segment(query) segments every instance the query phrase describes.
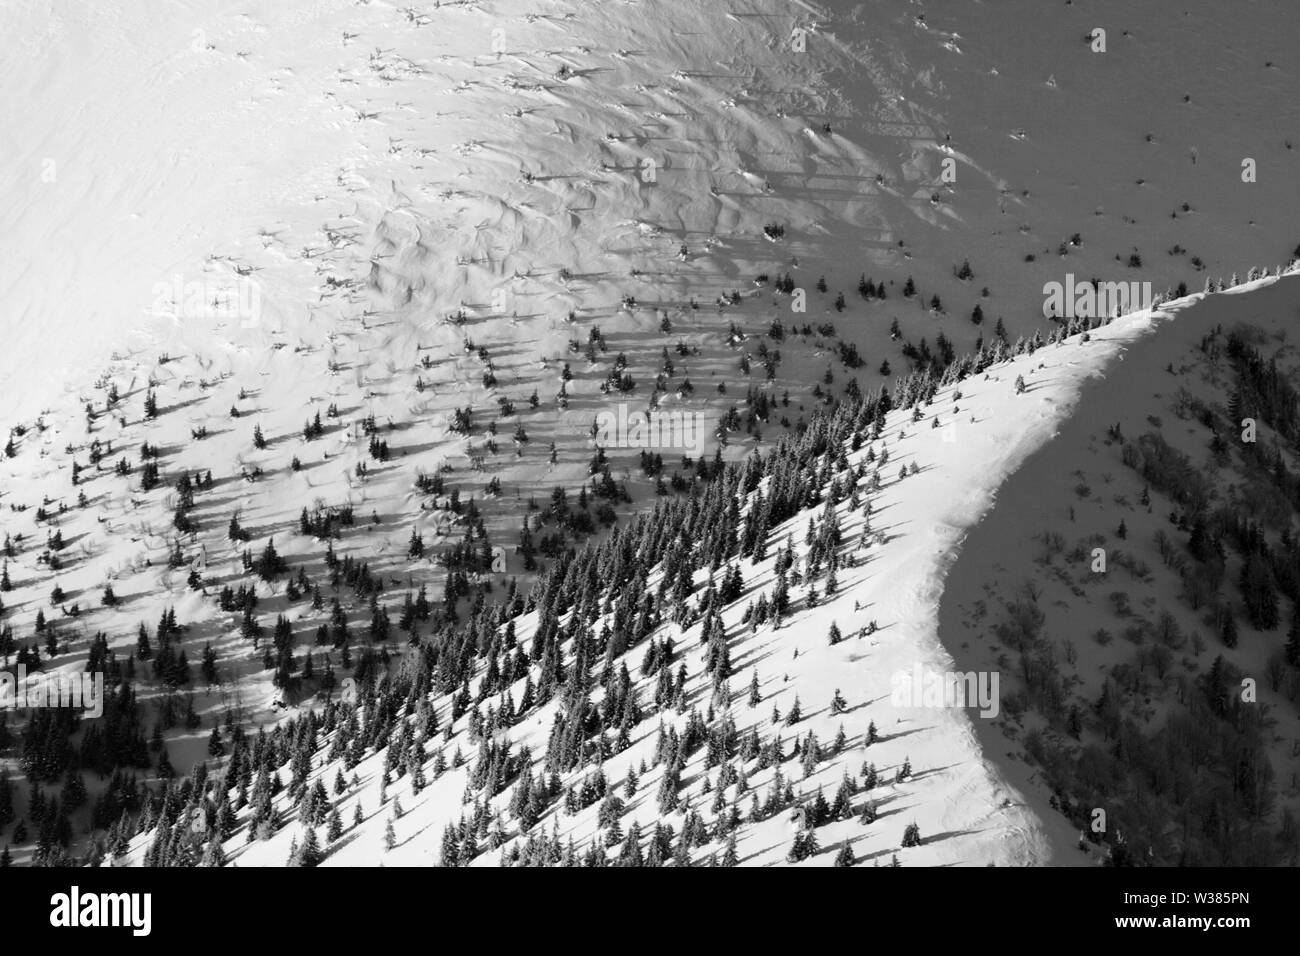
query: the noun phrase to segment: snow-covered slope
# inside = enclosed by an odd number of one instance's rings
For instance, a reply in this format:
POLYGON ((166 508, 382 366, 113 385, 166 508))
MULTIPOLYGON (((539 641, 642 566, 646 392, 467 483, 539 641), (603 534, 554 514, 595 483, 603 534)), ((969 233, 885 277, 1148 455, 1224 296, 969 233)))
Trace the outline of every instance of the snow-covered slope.
MULTIPOLYGON (((712 694, 700 635, 708 617, 683 629, 667 623, 648 640, 673 639, 688 678, 677 707, 652 708, 656 679, 640 670, 647 643, 631 648, 625 661, 645 714, 627 729, 627 747, 599 764, 612 792, 623 794, 629 768, 640 775, 620 814, 620 834, 665 824, 682 834, 690 811, 700 813, 707 833, 687 854, 695 862, 726 854, 726 836, 715 835, 716 817, 734 803, 740 812, 733 850, 743 866, 785 862, 794 835, 789 809, 810 804, 819 788, 830 802, 845 778, 853 783, 848 813, 816 829, 822 851, 803 862, 828 865, 846 844, 859 862, 899 860, 907 865, 1080 863, 1068 822, 1006 783, 1000 759, 983 753, 966 709, 901 705, 894 695, 899 673, 952 671, 952 658, 938 641, 938 599, 956 544, 987 509, 1003 479, 1058 431, 1086 383, 1155 327, 1152 315, 1138 314, 1007 361, 939 389, 929 404, 889 413, 878 436, 838 462, 838 447, 807 462, 841 484, 853 478, 871 514, 852 506, 845 483, 835 512, 843 542, 835 592, 828 592, 825 562, 812 586, 819 596, 810 607, 806 584, 790 587, 791 611, 778 627, 746 623, 760 594, 771 598, 781 549, 791 540, 798 570, 810 566, 805 536, 811 522, 822 533, 829 515, 822 501, 771 530, 765 559, 739 561, 744 593, 721 609, 731 667, 730 690, 712 694), (745 787, 730 782, 716 804, 720 772, 706 747, 685 760, 676 809, 662 811, 661 727, 682 733, 707 710, 710 730, 731 718, 741 739, 755 731, 766 746, 774 734, 787 738, 781 773, 792 783, 793 799, 773 815, 748 816, 750 798, 765 802, 778 769, 741 756, 730 763, 745 776, 745 787), (812 733, 823 749, 843 730, 842 748, 828 750, 807 774, 787 745, 812 733), (904 826, 918 825, 922 844, 900 850, 904 826), (877 803, 879 816, 868 824, 859 816, 868 799, 877 803), (863 791, 868 763, 880 774, 878 786, 863 791), (756 677, 761 702, 753 706, 744 687, 756 677), (845 635, 838 644, 827 639, 833 624, 845 635), (786 722, 797 698, 802 719, 786 722), (846 706, 841 712, 830 705, 838 693, 846 706), (895 779, 905 762, 912 773, 895 779), (873 724, 878 738, 866 745, 873 724)), ((362 821, 329 847, 328 865, 422 865, 443 859, 445 827, 474 814, 483 795, 469 782, 484 771, 467 715, 451 723, 451 696, 429 698, 440 733, 419 747, 428 786, 415 792, 410 772, 383 786, 385 761, 398 759, 388 746, 344 769, 344 792, 331 789, 344 762, 331 754, 332 736, 321 737, 307 783, 322 780, 344 822, 361 809, 362 821), (427 768, 444 764, 449 768, 437 778, 427 768), (394 844, 388 849, 385 832, 391 821, 394 844)), ((517 791, 509 789, 484 803, 482 831, 477 862, 491 863, 523 847, 528 837, 573 841, 579 855, 598 837, 599 802, 577 813, 562 812, 558 796, 542 800, 542 814, 526 833, 511 805, 517 791)), ((275 800, 282 830, 250 843, 244 826, 224 845, 227 858, 238 865, 281 865, 306 832, 284 794, 275 800)), ((561 700, 526 710, 489 737, 515 754, 527 747, 538 783, 547 777, 542 760, 561 700)), ((532 696, 540 676, 535 668, 510 686, 511 708, 532 696)), ((578 787, 597 770, 593 761, 557 778, 558 787, 578 787)), ((519 645, 528 646, 538 617, 534 611, 516 621, 519 645)), ((484 715, 503 706, 505 698, 491 691, 478 707, 484 715)), ((158 836, 148 831, 125 859, 137 859, 158 836)), ((701 570, 690 605, 702 600, 709 576, 701 570)), ((711 579, 721 587, 733 562, 728 561, 711 579)), ((759 483, 757 494, 771 493, 770 476, 759 483)))
MULTIPOLYGON (((852 378, 869 395, 931 349, 967 351, 1001 318, 1012 339, 1041 325, 1042 284, 1067 274, 1199 286, 1193 255, 1214 275, 1287 258, 1295 237, 1285 201, 1290 144, 1258 134, 1294 118, 1284 50, 1256 68, 1215 49, 1279 49, 1297 12, 1283 5, 1251 18, 1202 11, 1172 27, 1155 12, 1109 3, 1044 19, 1024 0, 993 17, 979 4, 926 13, 921 4, 797 5, 776 13, 763 4, 512 2, 290 4, 256 11, 224 2, 158 7, 17 3, 0 13, 18 48, 0 64, 0 119, 13 159, 0 165, 2 396, 14 456, 0 459, 5 531, 13 540, 5 620, 19 644, 47 645, 37 612, 53 621, 54 668, 80 670, 99 631, 123 661, 167 607, 175 608, 190 663, 212 646, 220 684, 193 697, 203 729, 174 725, 165 685, 142 673, 143 733, 156 724, 181 771, 203 756, 207 730, 228 711, 255 724, 277 718, 285 701, 219 588, 253 587, 265 627, 281 611, 291 620, 296 667, 330 608, 322 539, 300 532, 300 512, 350 507, 357 521, 334 546, 395 592, 427 585, 435 603, 448 575, 438 561, 467 540, 491 555, 465 575, 477 595, 528 569, 515 546, 524 517, 590 477, 595 416, 656 401, 710 435, 703 447, 664 446, 664 477, 700 487, 717 420, 735 406, 722 461, 770 448, 852 378), (270 542, 327 593, 315 609, 244 567, 270 542), (1139 120, 1120 94, 1137 86, 1171 102, 1139 120), (177 480, 213 473, 183 513, 177 480), (1109 23, 1109 52, 1091 53, 1082 34, 1109 23), (1258 160, 1259 182, 1240 183, 1238 150, 1258 160), (159 487, 142 487, 146 450, 161 470, 159 487), (857 295, 859 276, 878 282, 885 298, 857 295), (236 514, 250 541, 225 534, 236 514), (301 434, 319 412, 323 435, 301 434), (978 303, 987 325, 966 321, 978 303), (455 413, 473 409, 467 434, 455 413)), ((766 655, 764 697, 804 686, 819 712, 836 686, 854 706, 879 697, 898 666, 944 660, 931 634, 943 560, 1001 480, 1054 427, 1080 377, 1100 365, 1125 322, 1096 334, 1055 384, 1015 398, 1049 405, 1024 435, 997 411, 1015 376, 961 383, 991 409, 943 416, 952 433, 891 420, 888 441, 931 468, 880 491, 899 530, 842 596, 783 629, 739 641, 737 659, 766 655), (847 600, 880 605, 875 646, 820 647, 847 600)), ((881 767, 910 755, 925 797, 899 803, 933 841, 911 854, 924 862, 1055 860, 1061 836, 1007 787, 956 714, 925 712, 906 736, 877 719, 881 767)), ((592 499, 592 529, 656 501, 654 480, 637 471, 639 448, 623 434, 607 445, 610 500, 592 499)), ((745 838, 747 861, 782 859, 788 835, 771 820, 745 838)), ((586 526, 533 528, 546 563, 589 538, 586 526)), ((853 844, 870 857, 898 839, 879 824, 853 844)), ((356 626, 371 610, 343 587, 344 611, 356 626)), ((824 742, 840 722, 818 712, 807 722, 824 742)), ((745 571, 747 590, 771 579, 771 561, 745 571)), ((816 776, 833 788, 849 763, 838 759, 816 776)), ((429 826, 451 814, 434 800, 429 826)), ((790 519, 797 544, 808 521, 790 519)))
MULTIPOLYGON (((921 3, 800 4, 776 12, 762 3, 455 2, 427 6, 340 0, 251 11, 235 2, 67 5, 25 0, 0 13, 13 46, 0 68, 8 157, 0 169, 5 417, 28 416, 51 400, 51 384, 76 390, 107 353, 181 337, 214 348, 228 339, 259 345, 266 330, 353 323, 363 311, 396 312, 386 337, 466 307, 477 317, 519 314, 534 342, 567 310, 600 317, 628 293, 647 303, 711 299, 719 291, 798 258, 797 283, 809 289, 819 273, 850 294, 861 271, 897 284, 914 272, 926 301, 937 292, 955 317, 968 315, 977 298, 949 272, 966 257, 995 299, 984 310, 1018 332, 1038 322, 1041 285, 1067 272, 1111 278, 1135 248, 1157 290, 1194 276, 1193 255, 1214 274, 1285 259, 1297 240, 1284 203, 1297 155, 1280 132, 1297 125, 1286 39, 1297 32, 1292 4, 1262 3, 1249 17, 1217 4, 1180 13, 1116 2, 1066 5, 1047 18, 1032 0, 929 10, 921 3), (252 283, 261 295, 256 316, 183 311, 177 323, 163 293, 180 281, 218 299, 252 283), (786 226, 785 250, 762 242, 761 226, 772 221, 786 226), (1106 28, 1107 52, 1092 52, 1083 36, 1106 28), (1244 157, 1257 162, 1257 183, 1240 182, 1244 157), (1083 242, 1058 259, 1057 247, 1078 232, 1083 242)), ((925 313, 878 303, 863 316, 878 333, 896 312, 909 337, 934 336, 925 313)), ((964 348, 977 332, 961 324, 947 334, 964 348)))

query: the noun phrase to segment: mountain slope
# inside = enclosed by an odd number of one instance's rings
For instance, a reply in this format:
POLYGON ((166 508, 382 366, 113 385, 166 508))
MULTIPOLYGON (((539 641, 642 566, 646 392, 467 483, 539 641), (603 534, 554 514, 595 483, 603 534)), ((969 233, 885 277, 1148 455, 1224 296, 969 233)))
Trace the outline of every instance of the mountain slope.
MULTIPOLYGON (((602 541, 661 496, 705 494, 722 469, 795 434, 850 384, 870 396, 913 369, 940 377, 956 354, 1042 328, 1042 283, 1071 274, 1169 285, 1285 257, 1295 238, 1287 215, 1289 144, 1257 133, 1295 116, 1282 43, 1295 11, 1285 5, 1248 19, 1215 9, 1169 26, 1160 12, 1108 3, 1051 17, 985 17, 980 4, 924 15, 920 4, 879 2, 845 10, 802 3, 780 14, 749 0, 719 8, 662 0, 628 7, 583 3, 312 4, 251 13, 235 3, 62 11, 21 3, 0 14, 23 41, 0 75, 20 111, 3 116, 16 154, 0 171, 0 232, 16 253, 3 258, 5 412, 12 452, 0 460, 10 591, 5 592, 6 655, 73 673, 110 650, 116 674, 136 669, 138 704, 118 725, 129 759, 82 747, 92 802, 107 786, 88 771, 132 767, 154 780, 161 751, 183 772, 201 757, 213 722, 269 723, 323 690, 322 665, 371 645, 379 665, 418 667, 399 627, 400 593, 425 587, 436 610, 415 625, 420 640, 442 641, 443 613, 489 602, 517 576, 524 592, 575 548, 602 541), (682 415, 683 434, 645 444, 621 428, 591 437, 598 418, 659 408, 682 415), (211 649, 212 679, 160 664, 162 644, 196 664, 211 649), (1110 28, 1111 51, 1098 59, 1081 41, 1093 13, 1110 28), (1140 85, 1165 106, 1139 117, 1122 94, 1140 85), (1267 66, 1213 53, 1223 47, 1277 52, 1267 66), (1258 183, 1239 182, 1241 143, 1260 163, 1258 183), (273 543, 288 573, 261 560, 273 543), (183 629, 157 633, 170 608, 183 629), (547 505, 566 488, 571 509, 547 505)), ((913 475, 918 497, 882 513, 903 530, 855 584, 898 623, 879 632, 882 675, 921 653, 941 578, 929 549, 946 549, 1061 410, 1054 405, 1023 441, 956 418, 952 489, 942 471, 913 475)), ((1023 791, 1020 767, 985 768, 964 724, 934 716, 929 732, 882 742, 882 761, 925 760, 933 792, 915 808, 923 834, 955 834, 912 855, 927 860, 1056 860, 1061 838, 1017 809, 1002 820, 1000 773, 1023 791), (961 739, 952 762, 930 739, 961 739)), ((845 660, 813 653, 844 601, 809 612, 808 650, 762 679, 829 698, 845 660)), ((1015 400, 1059 403, 1100 357, 1064 371, 1065 390, 1031 388, 1015 400)), ((900 421, 901 454, 943 455, 900 421)), ((48 837, 32 817, 14 848, 20 861, 48 837)), ((757 862, 782 858, 777 822, 767 820, 757 862)), ((58 762, 40 782, 51 793, 81 773, 58 762)), ((21 738, 0 757, 9 770, 32 765, 21 738)), ((854 837, 873 859, 898 835, 854 837)), ((833 737, 839 721, 811 717, 820 738, 833 737)), ((838 786, 839 759, 815 779, 838 786)), ((789 517, 797 543, 809 516, 789 517)), ((771 563, 744 572, 769 583, 771 563)))
MULTIPOLYGON (((950 271, 966 257, 995 298, 984 310, 1018 333, 1038 324, 1040 287, 1068 272, 1114 279, 1135 249, 1156 289, 1287 257, 1297 238, 1284 210, 1294 145, 1259 131, 1294 127, 1293 76, 1283 38, 1294 35, 1294 7, 1269 2, 1248 18, 1215 6, 1170 20, 1165 11, 1115 2, 1068 5, 1047 18, 1028 0, 992 11, 980 3, 927 12, 921 3, 877 2, 844 10, 808 2, 780 13, 747 1, 716 9, 670 0, 635 5, 635 16, 595 3, 444 3, 431 7, 335 1, 250 14, 240 4, 176 4, 148 13, 120 3, 58 12, 34 1, 9 8, 7 34, 26 38, 0 74, 15 106, 3 119, 15 154, 0 174, 6 205, 0 227, 14 253, 0 278, 6 309, 5 418, 29 418, 51 400, 49 381, 74 391, 111 350, 265 345, 264 332, 355 323, 362 312, 396 313, 385 339, 467 307, 476 317, 602 315, 629 293, 646 302, 708 301, 756 273, 803 263, 795 281, 809 289, 820 273, 849 294, 862 271, 900 287, 908 273, 962 317, 979 301, 950 271), (258 289, 256 315, 177 306, 169 292, 179 280, 211 301, 258 289), (785 225, 785 250, 763 242, 763 225, 785 225), (1094 53, 1083 37, 1107 28, 1107 52, 1094 53), (1241 183, 1242 158, 1257 162, 1257 182, 1241 183), (1131 108, 1131 90, 1144 89, 1150 107, 1131 108), (563 267, 576 277, 566 286, 553 277, 563 267), (77 123, 49 123, 74 109, 77 123), (692 259, 673 259, 684 242, 692 259)), ((869 309, 872 346, 895 314, 909 337, 934 336, 928 316, 890 305, 869 309)), ((977 334, 961 325, 961 349, 977 334)))
POLYGON ((1028 791, 1067 809, 1080 831, 1114 846, 1122 833, 1128 859, 1188 865, 1256 865, 1295 860, 1296 781, 1290 769, 1300 731, 1293 619, 1295 615, 1296 449, 1291 390, 1298 369, 1290 330, 1298 304, 1295 276, 1270 283, 1251 283, 1183 310, 1127 352, 1103 382, 1085 388, 1077 410, 1056 436, 1007 481, 991 514, 970 533, 948 578, 939 615, 941 636, 963 669, 995 668, 1002 673, 1005 710, 995 729, 984 722, 982 739, 989 750, 1011 748, 1036 779, 1028 791))
MULTIPOLYGON (((908 865, 1077 863, 1067 822, 1008 787, 980 750, 968 716, 960 707, 899 706, 893 697, 898 672, 952 670, 951 659, 937 640, 937 596, 954 546, 989 504, 1002 479, 1060 426, 1085 381, 1154 327, 1149 315, 1134 315, 977 372, 883 418, 877 435, 869 406, 845 407, 774 458, 763 477, 736 472, 709 487, 698 508, 665 504, 663 517, 636 524, 595 558, 616 587, 606 600, 574 581, 574 566, 532 596, 559 616, 529 612, 504 624, 482 617, 468 639, 489 649, 485 666, 420 703, 419 677, 388 678, 375 698, 367 680, 355 689, 361 716, 348 705, 327 714, 324 726, 283 732, 261 766, 300 783, 273 799, 246 755, 236 759, 253 807, 273 806, 278 830, 246 845, 251 809, 235 814, 224 856, 237 865, 281 865, 305 838, 297 798, 320 779, 344 822, 361 808, 362 821, 344 832, 325 860, 331 865, 500 862, 500 852, 532 863, 570 843, 580 856, 618 815, 621 835, 663 824, 693 835, 685 851, 660 831, 665 851, 697 861, 726 855, 731 834, 736 862, 763 866, 786 861, 793 837, 790 811, 815 804, 818 789, 830 804, 847 777, 843 818, 821 822, 811 863, 829 864, 845 843, 858 862, 900 860, 908 865), (776 501, 800 487, 796 474, 817 497, 770 531, 762 559, 726 559, 726 530, 683 529, 689 540, 675 538, 676 523, 726 512, 717 490, 755 485, 739 512, 736 547, 744 549, 759 494, 776 501), (618 813, 595 801, 572 813, 562 811, 568 787, 577 801, 599 767, 611 791, 623 794, 629 768, 640 775, 618 813), (816 564, 813 604, 806 582, 789 586, 790 609, 778 626, 746 623, 760 601, 775 600, 779 562, 787 585, 816 564), (677 651, 665 678, 643 668, 648 649, 668 637, 677 651), (642 593, 668 599, 657 612, 683 622, 633 624, 642 593), (445 828, 467 818, 475 835, 472 857, 460 859, 445 828), (690 597, 675 584, 682 562, 707 561, 712 552, 718 565, 710 585, 706 567, 695 572, 690 597), (565 742, 593 734, 605 725, 610 753, 598 765, 596 744, 570 752, 565 742), (826 749, 842 728, 844 741, 801 770, 809 733, 826 749), (507 678, 513 636, 533 665, 507 678), (851 474, 860 499, 870 503, 870 531, 864 536, 864 511, 846 498, 851 474), (904 851, 898 846, 908 823, 919 826, 921 845, 904 851), (788 798, 770 798, 778 765, 792 789, 788 798), (408 772, 384 784, 385 762, 399 763, 409 753, 408 772), (827 550, 830 499, 842 544, 827 550), (723 596, 734 565, 742 574, 741 594, 723 596), (831 550, 838 556, 834 594, 826 593, 831 550), (750 707, 744 685, 756 676, 761 703, 750 707), (572 714, 585 712, 586 686, 595 716, 574 726, 572 714), (710 678, 708 661, 729 660, 729 673, 710 678), (874 763, 880 782, 864 792, 866 764, 874 763), (356 782, 335 795, 330 787, 339 772, 356 782), (784 736, 783 761, 772 761, 773 736, 784 736), (879 808, 873 823, 859 818, 869 799, 879 808), (413 788, 415 763, 423 767, 427 786, 413 788), (736 828, 716 825, 734 804, 736 828), (545 617, 563 629, 536 636, 545 617), (833 646, 827 637, 833 622, 845 637, 833 646), (687 676, 678 693, 671 676, 680 666, 687 676), (864 444, 839 446, 860 428, 864 444), (819 546, 804 543, 811 521, 819 546), (780 549, 791 540, 794 568, 780 549), (545 676, 559 663, 563 683, 545 676), (797 698, 802 717, 787 723, 797 698), (787 749, 797 736, 804 754, 787 749), (673 763, 678 738, 685 753, 673 763), (386 847, 390 819, 395 843, 386 847)), ((428 669, 429 681, 446 680, 455 642, 440 638, 428 669)), ((173 839, 147 831, 133 842, 127 861, 173 839)), ((171 822, 184 829, 192 819, 177 802, 171 822)))

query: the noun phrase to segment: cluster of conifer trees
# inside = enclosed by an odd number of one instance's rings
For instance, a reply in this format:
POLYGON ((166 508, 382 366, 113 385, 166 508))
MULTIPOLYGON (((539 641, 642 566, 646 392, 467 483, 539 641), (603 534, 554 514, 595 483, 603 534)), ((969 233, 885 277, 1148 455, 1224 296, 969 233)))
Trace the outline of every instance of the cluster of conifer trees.
MULTIPOLYGON (((370 646, 351 659, 348 617, 335 597, 327 613, 321 587, 300 567, 290 580, 295 596, 330 618, 316 630, 316 643, 338 651, 364 696, 287 722, 249 745, 237 726, 228 726, 229 750, 215 728, 208 753, 224 765, 210 775, 205 763, 177 782, 157 725, 147 743, 134 687, 136 662, 152 661, 154 676, 172 697, 191 681, 181 627, 169 611, 152 638, 141 624, 136 653, 123 665, 104 644, 90 662, 109 679, 105 725, 85 731, 76 747, 77 722, 60 710, 33 717, 23 731, 24 771, 36 783, 65 779, 62 795, 41 813, 38 862, 65 861, 68 813, 82 789, 81 768, 115 775, 93 813, 100 826, 89 859, 123 853, 130 835, 153 831, 147 861, 160 865, 224 862, 220 841, 241 828, 258 840, 283 825, 286 799, 303 815, 302 800, 311 792, 308 820, 325 812, 315 789, 304 786, 312 756, 328 734, 330 755, 353 767, 366 752, 388 749, 386 774, 437 775, 467 758, 426 751, 444 710, 445 727, 469 713, 469 739, 481 744, 470 779, 471 801, 483 807, 488 834, 518 837, 506 859, 517 863, 556 855, 531 825, 551 807, 581 807, 584 797, 556 778, 599 766, 609 755, 629 746, 631 730, 657 709, 690 713, 685 731, 661 730, 655 761, 665 768, 656 798, 662 813, 676 808, 685 760, 704 746, 721 779, 743 779, 745 763, 777 767, 793 757, 815 766, 822 748, 810 734, 786 753, 778 732, 768 739, 737 732, 731 718, 729 639, 718 612, 743 590, 742 560, 763 558, 772 529, 804 510, 822 506, 821 520, 809 524, 807 566, 797 570, 788 541, 775 589, 745 614, 749 627, 793 613, 792 586, 806 585, 806 606, 818 601, 817 581, 834 594, 843 548, 834 508, 843 501, 869 510, 862 493, 879 487, 886 454, 850 472, 846 455, 877 439, 890 410, 929 404, 938 389, 1046 343, 1038 335, 1010 346, 1001 335, 967 356, 921 352, 916 370, 867 396, 851 381, 842 400, 815 412, 768 452, 732 464, 701 458, 650 511, 616 526, 602 542, 575 549, 554 538, 527 596, 512 583, 504 599, 488 603, 488 589, 468 576, 481 569, 487 541, 480 521, 470 520, 463 550, 450 558, 442 603, 405 596, 401 625, 415 647, 388 671, 390 626, 382 581, 362 561, 333 554, 333 538, 352 523, 350 512, 303 513, 303 529, 327 541, 323 570, 334 593, 346 585, 368 606, 370 646), (710 681, 705 715, 686 689, 691 676, 680 650, 647 639, 667 619, 685 626, 703 620, 704 674, 710 681), (553 699, 560 700, 537 780, 531 755, 500 748, 490 737, 553 699), (641 678, 654 683, 653 702, 643 702, 621 655, 647 644, 641 678), (147 787, 128 774, 150 766, 149 749, 155 751, 161 784, 147 787), (536 611, 537 623, 527 643, 516 640, 513 617, 536 611), (491 798, 512 785, 521 793, 508 810, 487 809, 491 798), (278 768, 290 760, 294 769, 283 800, 278 768), (522 699, 513 701, 506 687, 523 675, 522 699), (711 574, 702 591, 693 580, 698 568, 711 574)), ((735 803, 713 807, 713 825, 692 809, 682 835, 657 827, 646 842, 624 838, 622 861, 678 860, 711 838, 724 840, 721 862, 735 862, 735 829, 744 817, 735 803)), ((847 778, 828 812, 820 793, 798 797, 779 772, 764 801, 754 792, 748 820, 762 819, 797 803, 809 805, 811 828, 798 839, 799 855, 815 853, 815 826, 857 810, 847 804, 866 784, 847 778)), ((335 684, 329 655, 318 678, 310 652, 299 662, 292 625, 281 615, 264 655, 279 687, 330 691, 335 684)), ((243 613, 242 634, 256 646, 263 636, 254 589, 223 586, 220 602, 243 613)), ((465 863, 485 824, 466 818, 443 838, 448 863, 465 863)), ((244 551, 244 570, 270 582, 289 572, 289 562, 269 539, 258 558, 244 551)), ((576 510, 585 515, 585 498, 626 499, 604 462, 597 462, 576 510)), ((536 518, 581 535, 562 499, 536 518)), ((321 854, 314 833, 295 849, 294 860, 310 866, 321 854)), ((751 425, 767 416, 766 397, 751 391, 751 425)), ((1048 343, 1089 328, 1085 321, 1056 328, 1048 343)), ((182 515, 188 514, 194 486, 181 476, 182 515)), ((231 541, 248 540, 235 515, 229 526, 231 541)), ((216 659, 206 647, 203 670, 211 683, 216 659)), ((800 722, 798 701, 780 726, 795 727, 800 722)), ((519 547, 534 564, 528 524, 519 547)), ((458 426, 469 429, 470 409, 458 413, 458 426)), ((852 852, 841 846, 840 865, 850 864, 852 852)))

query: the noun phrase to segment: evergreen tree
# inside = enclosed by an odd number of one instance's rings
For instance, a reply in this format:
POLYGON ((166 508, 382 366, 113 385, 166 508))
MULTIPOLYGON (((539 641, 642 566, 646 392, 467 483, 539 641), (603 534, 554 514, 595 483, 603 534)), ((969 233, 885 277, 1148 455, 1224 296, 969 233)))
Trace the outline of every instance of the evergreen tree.
POLYGON ((1242 568, 1239 583, 1246 609, 1247 616, 1252 626, 1259 630, 1274 630, 1280 622, 1277 592, 1274 587, 1273 574, 1266 559, 1257 550, 1249 555, 1242 568))
POLYGON ((720 865, 724 867, 736 867, 739 863, 736 841, 736 834, 732 831, 728 836, 723 855, 720 865))
POLYGON ((307 868, 315 868, 324 859, 324 855, 319 845, 315 825, 308 825, 305 829, 304 841, 299 851, 299 866, 307 868))
POLYGON ((905 848, 916 846, 920 846, 922 842, 918 825, 914 822, 907 825, 904 831, 901 845, 905 848))
POLYGON ((1221 639, 1224 645, 1229 648, 1236 648, 1238 641, 1238 634, 1234 616, 1230 610, 1226 610, 1223 615, 1220 632, 1221 639))
POLYGON ((209 868, 222 868, 226 862, 226 858, 221 839, 215 838, 207 842, 201 861, 201 866, 209 868))
POLYGON ((6 828, 15 818, 13 798, 13 790, 8 773, 0 770, 0 831, 6 828))
POLYGON ((864 805, 859 818, 860 822, 864 824, 872 824, 878 817, 878 804, 873 800, 868 800, 864 805))
POLYGON ((1292 622, 1288 631, 1288 637, 1285 647, 1285 660, 1293 667, 1300 667, 1300 609, 1293 613, 1292 622))

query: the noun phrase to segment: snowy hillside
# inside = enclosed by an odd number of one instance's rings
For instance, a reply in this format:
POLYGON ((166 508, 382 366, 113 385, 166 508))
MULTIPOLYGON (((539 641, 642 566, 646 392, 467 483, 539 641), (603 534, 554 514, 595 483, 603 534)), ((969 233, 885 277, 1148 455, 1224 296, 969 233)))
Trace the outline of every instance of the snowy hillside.
MULTIPOLYGON (((103 674, 110 693, 103 718, 77 722, 64 708, 0 714, 0 862, 224 860, 282 866, 314 816, 328 865, 539 862, 552 835, 579 852, 660 822, 688 841, 651 840, 660 856, 745 863, 1078 864, 1077 824, 1001 733, 1023 740, 1024 714, 898 704, 899 674, 997 670, 950 635, 983 620, 969 602, 998 593, 983 564, 944 579, 958 546, 1025 458, 1048 442, 1098 389, 1085 385, 1158 324, 1145 309, 1099 307, 1110 324, 1045 319, 1046 283, 1134 283, 1168 299, 1294 255, 1291 38, 1300 12, 1280 3, 1243 18, 1217 6, 1181 16, 1117 2, 1069 3, 1048 18, 1029 0, 951 5, 577 0, 393 2, 84 4, 21 0, 0 11, 6 162, 0 165, 2 390, 0 663, 35 676, 103 674), (306 780, 323 782, 331 804, 298 805, 306 780), (591 798, 598 769, 627 806, 591 798), (789 590, 779 626, 761 610, 789 590), (652 411, 668 433, 640 427, 652 411)), ((1104 655, 1081 661, 1079 695, 1097 695, 1104 655)))
MULTIPOLYGON (((281 865, 312 838, 327 850, 327 865, 396 865, 539 862, 552 852, 584 858, 595 840, 619 860, 653 852, 664 861, 831 864, 846 846, 855 861, 914 865, 1079 863, 1068 824, 1042 804, 1027 803, 980 750, 969 710, 900 704, 894 696, 898 673, 952 671, 951 659, 937 640, 937 599, 955 545, 988 506, 1002 479, 1054 434, 1088 380, 1154 327, 1148 315, 1136 315, 986 367, 963 360, 943 384, 914 380, 916 403, 877 417, 871 400, 818 419, 803 438, 713 484, 694 505, 668 504, 594 555, 591 566, 607 570, 584 587, 572 568, 563 576, 576 608, 550 586, 529 600, 553 603, 553 626, 540 638, 538 610, 504 621, 480 616, 461 640, 440 640, 424 667, 385 678, 376 696, 367 678, 351 704, 254 746, 242 742, 229 795, 219 786, 198 819, 225 821, 224 859, 238 865, 281 865), (796 808, 812 823, 820 851, 791 859, 796 808), (462 687, 448 658, 457 646, 487 648, 486 663, 468 667, 462 687), (782 522, 767 522, 792 496, 808 503, 782 522), (718 493, 734 486, 741 496, 735 518, 718 493), (902 850, 904 829, 915 822, 920 843, 902 850), (768 615, 784 591, 789 606, 778 622, 768 615), (303 821, 314 819, 320 831, 310 839, 303 821)), ((124 860, 163 861, 194 819, 180 801, 167 816, 172 829, 119 838, 124 860)))
MULTIPOLYGON (((1209 3, 1171 20, 1158 7, 1115 2, 1064 5, 1045 18, 1034 0, 929 8, 921 3, 796 4, 777 11, 751 0, 716 5, 669 0, 614 6, 581 2, 317 3, 250 10, 239 4, 69 5, 23 0, 0 14, 17 47, 0 65, 9 158, 0 169, 4 351, 5 417, 28 417, 53 399, 51 384, 77 391, 110 352, 188 342, 201 349, 263 347, 273 331, 314 340, 370 311, 383 319, 379 341, 412 337, 463 305, 486 329, 546 355, 560 315, 605 318, 628 293, 649 305, 711 299, 760 272, 789 271, 808 290, 820 273, 850 296, 861 272, 898 287, 914 273, 926 304, 937 293, 954 319, 947 334, 964 351, 978 332, 964 322, 986 286, 985 314, 1020 333, 1038 322, 1041 285, 1066 273, 1127 279, 1133 251, 1156 289, 1286 258, 1298 240, 1286 206, 1297 154, 1281 132, 1298 125, 1287 42, 1300 15, 1290 3, 1261 3, 1252 17, 1209 3), (258 289, 256 315, 169 305, 177 281, 210 303, 258 289), (784 249, 763 242, 763 225, 785 225, 784 249), (973 289, 950 274, 966 258, 978 276, 973 289), (1107 30, 1103 53, 1084 40, 1097 27, 1107 30), (1254 184, 1240 181, 1244 157, 1258 165, 1254 184), (524 332, 498 320, 518 312, 524 332)), ((896 313, 908 338, 935 337, 933 317, 901 307, 895 293, 854 322, 871 346, 896 313)))

